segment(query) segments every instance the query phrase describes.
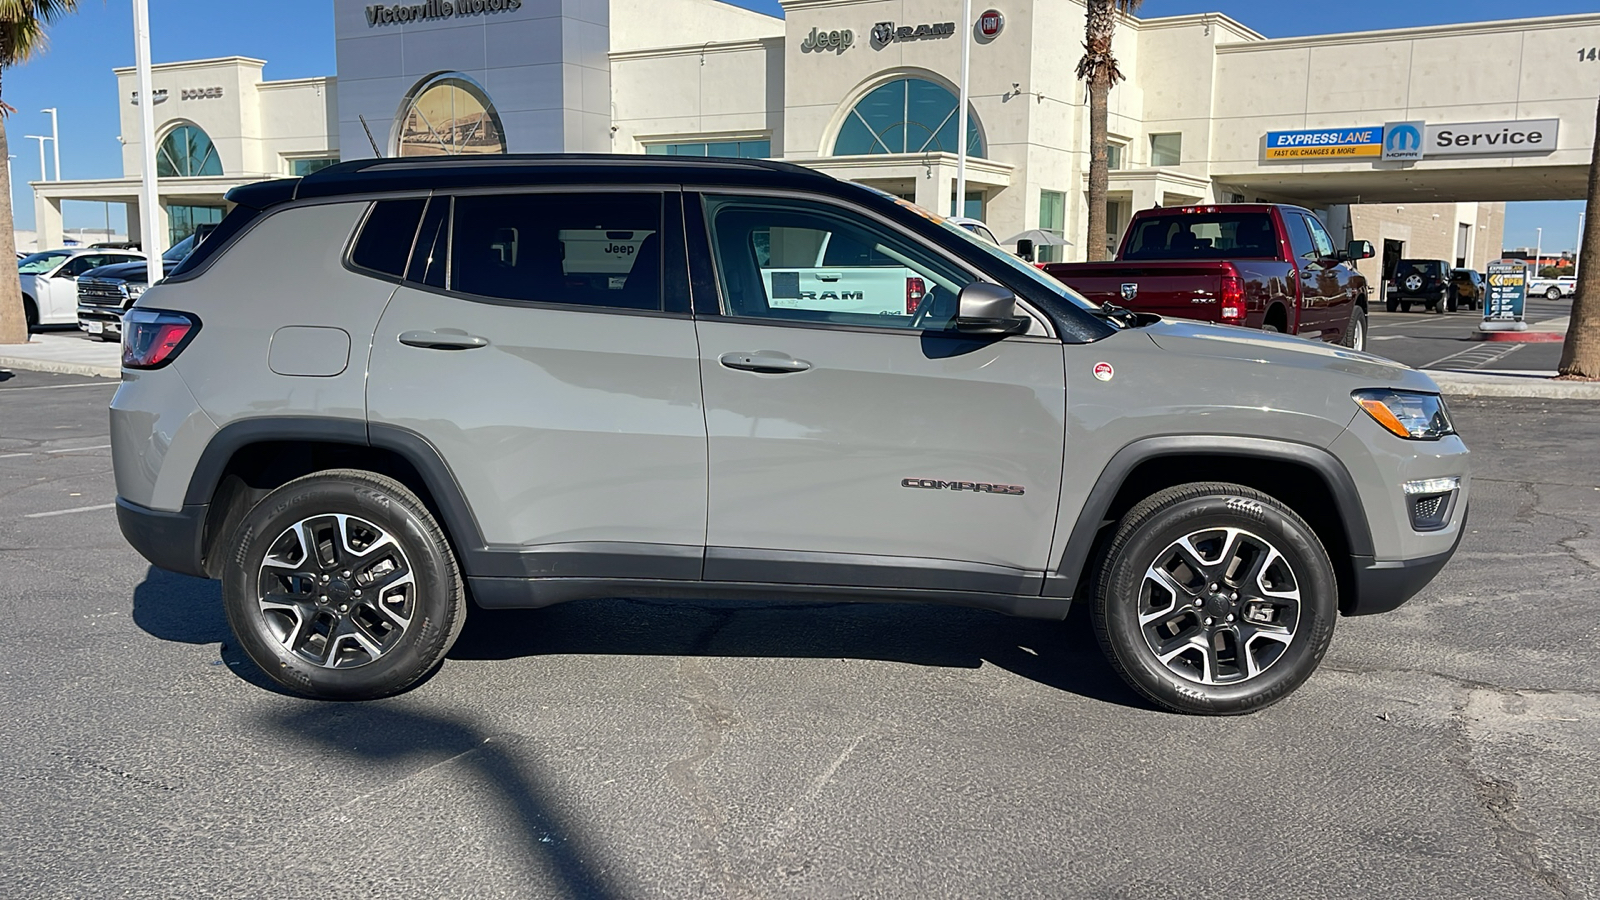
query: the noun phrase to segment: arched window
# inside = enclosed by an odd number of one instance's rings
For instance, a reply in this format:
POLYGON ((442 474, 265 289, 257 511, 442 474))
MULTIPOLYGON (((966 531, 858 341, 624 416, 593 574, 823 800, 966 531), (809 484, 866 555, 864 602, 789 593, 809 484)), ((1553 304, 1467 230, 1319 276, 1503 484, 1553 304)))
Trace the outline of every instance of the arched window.
MULTIPOLYGON (((862 98, 850 112, 836 139, 833 155, 860 155, 932 152, 958 153, 958 98, 954 93, 934 82, 918 78, 901 78, 878 87, 862 98)), ((984 157, 984 147, 976 116, 969 113, 966 141, 968 155, 984 157)))
POLYGON ((475 81, 459 73, 444 73, 422 80, 410 93, 397 118, 393 142, 396 156, 425 156, 505 153, 506 149, 500 117, 485 92, 475 81))
POLYGON ((224 174, 214 146, 206 133, 196 125, 182 125, 170 131, 158 149, 157 168, 159 177, 220 176, 224 174))

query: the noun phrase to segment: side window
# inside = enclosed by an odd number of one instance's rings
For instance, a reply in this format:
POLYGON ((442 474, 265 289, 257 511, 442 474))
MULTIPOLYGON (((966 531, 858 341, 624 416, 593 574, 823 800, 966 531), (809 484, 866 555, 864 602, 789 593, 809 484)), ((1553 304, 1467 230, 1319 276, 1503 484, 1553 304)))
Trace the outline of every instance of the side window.
POLYGON ((450 285, 453 290, 497 299, 620 309, 662 310, 662 198, 660 194, 594 193, 590 194, 522 194, 456 197, 450 244, 450 285))
POLYGON ((363 226, 349 260, 353 265, 379 273, 395 277, 403 276, 426 200, 419 198, 378 201, 374 204, 363 226))
POLYGON ((714 196, 705 201, 726 315, 808 322, 937 330, 945 328, 956 314, 958 293, 973 277, 905 238, 859 214, 828 205, 800 200, 714 196))
POLYGON ((85 256, 81 256, 72 259, 56 273, 56 277, 75 277, 81 274, 89 268, 87 264, 91 257, 85 256))
POLYGON ((1304 263, 1315 263, 1319 258, 1304 216, 1300 214, 1286 211, 1281 213, 1295 259, 1304 263))
POLYGON ((1335 249, 1332 241, 1321 222, 1313 216, 1305 217, 1307 224, 1310 229, 1314 245, 1321 259, 1332 259, 1335 255, 1335 249))
POLYGON ((430 200, 419 230, 416 249, 412 256, 405 276, 408 281, 441 289, 445 287, 448 250, 450 213, 452 202, 451 198, 436 196, 430 200))

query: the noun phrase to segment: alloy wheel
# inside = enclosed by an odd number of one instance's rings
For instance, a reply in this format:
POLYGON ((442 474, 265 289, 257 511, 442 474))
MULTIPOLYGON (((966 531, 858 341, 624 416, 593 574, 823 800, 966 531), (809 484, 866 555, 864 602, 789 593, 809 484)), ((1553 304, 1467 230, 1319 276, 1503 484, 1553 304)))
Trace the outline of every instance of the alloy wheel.
POLYGON ((1288 559, 1266 539, 1243 529, 1224 527, 1193 532, 1169 544, 1147 568, 1139 593, 1139 628, 1150 651, 1163 666, 1184 679, 1206 685, 1234 685, 1257 677, 1282 658, 1293 642, 1300 621, 1301 601, 1299 583, 1288 559))
POLYGON ((343 514, 326 514, 299 520, 271 542, 258 572, 257 604, 269 634, 289 651, 318 667, 346 670, 373 662, 395 647, 412 624, 418 603, 415 573, 402 547, 391 535, 367 520, 343 514))

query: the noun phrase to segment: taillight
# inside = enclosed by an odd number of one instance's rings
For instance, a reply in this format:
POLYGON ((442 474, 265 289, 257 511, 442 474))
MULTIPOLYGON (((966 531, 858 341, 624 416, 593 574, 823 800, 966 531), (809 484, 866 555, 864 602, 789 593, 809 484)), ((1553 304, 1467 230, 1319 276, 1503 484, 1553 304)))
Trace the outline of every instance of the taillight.
POLYGON ((915 313, 918 306, 925 295, 926 291, 924 279, 917 277, 907 277, 905 289, 905 308, 907 316, 915 313))
POLYGON ((161 310, 134 308, 124 314, 122 322, 122 366, 131 369, 158 369, 170 363, 193 339, 200 329, 200 320, 191 314, 161 310))
POLYGON ((1222 274, 1220 313, 1222 323, 1242 323, 1246 317, 1246 306, 1243 280, 1235 271, 1222 274))

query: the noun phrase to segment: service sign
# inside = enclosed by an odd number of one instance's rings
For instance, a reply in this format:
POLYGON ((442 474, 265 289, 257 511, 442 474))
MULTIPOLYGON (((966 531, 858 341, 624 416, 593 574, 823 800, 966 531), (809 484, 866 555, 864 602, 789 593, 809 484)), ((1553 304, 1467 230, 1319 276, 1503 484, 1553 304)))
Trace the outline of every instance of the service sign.
POLYGON ((1292 160, 1307 159, 1314 160, 1368 158, 1376 158, 1382 155, 1383 128, 1376 126, 1351 128, 1335 128, 1270 132, 1266 136, 1264 157, 1268 160, 1292 160))
POLYGON ((1423 154, 1427 158, 1444 156, 1475 155, 1499 156, 1532 153, 1550 153, 1556 150, 1559 119, 1529 120, 1433 125, 1427 125, 1423 154))
POLYGON ((1491 263, 1487 267, 1487 289, 1484 308, 1484 321, 1519 321, 1523 320, 1527 281, 1527 268, 1521 264, 1491 263))

